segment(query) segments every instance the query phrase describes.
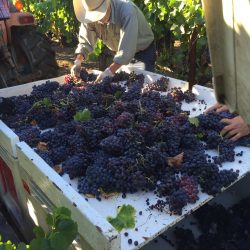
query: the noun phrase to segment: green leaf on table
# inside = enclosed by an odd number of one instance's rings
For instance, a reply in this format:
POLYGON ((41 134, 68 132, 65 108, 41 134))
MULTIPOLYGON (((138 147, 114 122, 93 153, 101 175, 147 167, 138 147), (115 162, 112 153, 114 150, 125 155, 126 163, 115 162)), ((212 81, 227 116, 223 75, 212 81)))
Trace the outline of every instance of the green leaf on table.
POLYGON ((121 90, 117 90, 114 95, 116 99, 120 99, 122 95, 122 91, 121 90))
POLYGON ((77 112, 74 116, 74 120, 77 121, 87 121, 91 119, 91 112, 87 109, 85 108, 84 110, 80 111, 77 112))
POLYGON ((44 107, 48 109, 52 107, 52 103, 50 98, 43 98, 42 100, 35 102, 32 106, 30 110, 32 110, 34 108, 39 108, 44 107))
POLYGON ((197 133, 196 136, 198 139, 203 139, 204 138, 204 134, 200 132, 201 133, 197 133))
POLYGON ((107 217, 108 222, 119 232, 123 229, 126 228, 134 228, 135 226, 135 208, 130 205, 123 205, 117 209, 117 216, 114 218, 110 216, 107 217))
POLYGON ((199 125, 199 121, 197 117, 189 117, 188 119, 191 124, 196 126, 197 128, 199 125))

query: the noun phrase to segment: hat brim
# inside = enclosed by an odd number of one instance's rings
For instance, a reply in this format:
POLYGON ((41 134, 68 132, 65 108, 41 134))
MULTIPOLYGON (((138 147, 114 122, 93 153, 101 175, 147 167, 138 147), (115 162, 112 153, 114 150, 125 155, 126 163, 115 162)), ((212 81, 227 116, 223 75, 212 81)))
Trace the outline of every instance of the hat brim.
POLYGON ((105 15, 107 11, 108 7, 110 3, 110 0, 105 0, 102 4, 97 10, 93 11, 87 11, 84 7, 82 1, 83 0, 73 0, 73 3, 75 14, 78 20, 82 23, 87 23, 96 22, 102 19, 105 15))

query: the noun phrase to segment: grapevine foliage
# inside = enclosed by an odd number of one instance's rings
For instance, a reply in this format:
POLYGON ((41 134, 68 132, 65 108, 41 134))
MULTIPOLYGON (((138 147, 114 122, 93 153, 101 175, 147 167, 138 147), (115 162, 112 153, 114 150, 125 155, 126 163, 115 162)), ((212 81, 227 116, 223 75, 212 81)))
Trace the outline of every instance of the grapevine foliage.
POLYGON ((52 250, 67 250, 77 235, 77 223, 71 219, 71 214, 70 210, 64 207, 59 207, 54 210, 52 214, 48 214, 46 220, 47 224, 49 227, 49 232, 45 232, 41 227, 35 227, 33 230, 36 237, 31 241, 29 245, 23 243, 19 243, 17 246, 10 241, 4 242, 0 242, 0 249, 17 250, 24 250, 28 249, 33 250, 43 249, 52 250))

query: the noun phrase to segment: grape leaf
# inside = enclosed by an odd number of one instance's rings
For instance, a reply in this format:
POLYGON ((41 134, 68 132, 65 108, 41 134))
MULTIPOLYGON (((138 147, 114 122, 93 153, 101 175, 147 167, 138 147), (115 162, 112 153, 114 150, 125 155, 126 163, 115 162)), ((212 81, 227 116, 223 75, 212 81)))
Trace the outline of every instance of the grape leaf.
POLYGON ((78 230, 77 223, 73 221, 70 219, 65 219, 61 221, 58 224, 56 229, 60 232, 60 235, 62 235, 66 244, 66 246, 69 246, 75 238, 77 234, 78 230))
POLYGON ((50 241, 48 239, 42 238, 36 239, 38 238, 34 239, 33 239, 30 244, 30 250, 52 250, 50 245, 50 241))
POLYGON ((55 217, 59 217, 63 218, 61 217, 66 218, 70 218, 71 214, 71 212, 68 208, 64 207, 58 207, 60 208, 56 208, 56 210, 54 212, 55 217))
POLYGON ((196 126, 197 128, 199 125, 199 121, 197 117, 189 117, 188 119, 191 124, 196 126))
POLYGON ((54 250, 67 250, 68 248, 68 244, 67 240, 64 236, 64 235, 58 232, 55 232, 55 233, 51 235, 50 239, 51 245, 54 250))
POLYGON ((48 109, 52 107, 52 103, 50 98, 45 98, 39 101, 35 102, 31 108, 31 109, 36 108, 43 107, 48 108, 48 109))
POLYGON ((36 238, 44 238, 45 237, 45 233, 43 229, 40 227, 36 227, 33 229, 34 235, 35 233, 36 238))
POLYGON ((53 226, 54 224, 54 220, 52 215, 50 214, 48 214, 46 218, 46 221, 48 225, 53 226))
POLYGON ((202 133, 197 133, 196 137, 199 139, 200 139, 204 138, 204 134, 202 133))
POLYGON ((117 90, 114 95, 116 99, 120 99, 122 95, 122 91, 118 90, 117 90))
POLYGON ((77 121, 87 121, 91 119, 91 112, 87 109, 86 108, 82 111, 78 111, 74 116, 74 120, 77 121))
POLYGON ((114 218, 110 216, 107 217, 108 222, 119 232, 124 228, 134 228, 135 226, 135 218, 134 220, 136 210, 130 205, 123 205, 117 209, 117 216, 114 218))

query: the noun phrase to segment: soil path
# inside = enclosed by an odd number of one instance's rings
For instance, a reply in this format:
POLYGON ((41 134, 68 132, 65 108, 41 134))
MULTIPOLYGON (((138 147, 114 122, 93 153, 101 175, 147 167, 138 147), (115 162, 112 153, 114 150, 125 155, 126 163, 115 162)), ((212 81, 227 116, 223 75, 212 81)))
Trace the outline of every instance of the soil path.
POLYGON ((56 53, 56 58, 59 68, 58 72, 58 76, 59 76, 71 73, 70 72, 70 70, 73 65, 75 57, 74 54, 75 49, 72 45, 72 47, 63 47, 57 44, 53 44, 52 47, 56 53))

